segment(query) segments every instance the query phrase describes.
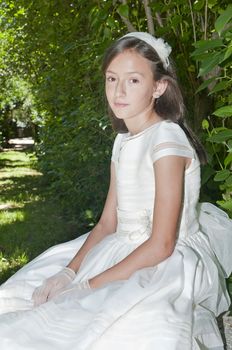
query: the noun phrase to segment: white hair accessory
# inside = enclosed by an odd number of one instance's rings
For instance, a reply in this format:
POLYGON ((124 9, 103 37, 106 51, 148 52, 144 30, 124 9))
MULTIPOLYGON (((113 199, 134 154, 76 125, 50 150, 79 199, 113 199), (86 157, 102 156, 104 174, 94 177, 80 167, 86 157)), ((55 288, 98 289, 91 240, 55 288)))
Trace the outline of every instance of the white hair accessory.
POLYGON ((146 32, 132 32, 125 35, 121 38, 119 39, 122 39, 126 37, 134 37, 143 41, 153 47, 159 56, 162 62, 165 69, 169 66, 169 58, 168 58, 172 50, 171 46, 167 43, 161 38, 156 38, 150 34, 146 32))

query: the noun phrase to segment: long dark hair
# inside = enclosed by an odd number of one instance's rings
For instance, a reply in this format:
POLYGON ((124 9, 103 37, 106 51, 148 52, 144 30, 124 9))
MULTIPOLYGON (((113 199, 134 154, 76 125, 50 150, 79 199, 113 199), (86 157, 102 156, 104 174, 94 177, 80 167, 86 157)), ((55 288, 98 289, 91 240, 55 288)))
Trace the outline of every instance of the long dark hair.
MULTIPOLYGON (((105 73, 110 63, 118 54, 123 52, 126 50, 134 50, 142 56, 150 61, 154 79, 155 81, 166 80, 168 83, 166 90, 154 103, 154 110, 163 120, 170 120, 180 125, 180 126, 184 131, 190 142, 195 149, 200 160, 203 164, 207 162, 207 157, 203 147, 193 132, 188 126, 185 120, 185 107, 182 94, 178 83, 173 61, 169 58, 170 63, 166 70, 164 67, 163 63, 154 48, 145 42, 134 37, 126 37, 116 41, 111 47, 109 47, 105 54, 102 67, 104 73, 105 73)), ((111 118, 113 129, 118 132, 124 133, 128 131, 124 120, 117 118, 109 106, 108 105, 110 119, 111 118)))

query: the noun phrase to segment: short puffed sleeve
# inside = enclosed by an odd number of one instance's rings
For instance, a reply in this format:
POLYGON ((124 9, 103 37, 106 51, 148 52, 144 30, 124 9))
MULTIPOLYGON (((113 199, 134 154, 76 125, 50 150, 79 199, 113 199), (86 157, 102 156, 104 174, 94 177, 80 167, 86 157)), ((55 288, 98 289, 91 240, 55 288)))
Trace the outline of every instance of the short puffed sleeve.
POLYGON ((118 134, 115 139, 114 142, 113 146, 111 159, 113 162, 117 162, 119 157, 120 147, 122 138, 122 134, 118 134))
POLYGON ((157 129, 153 139, 152 150, 152 157, 153 163, 163 157, 172 155, 185 157, 193 159, 196 158, 195 151, 191 145, 185 133, 178 124, 168 121, 164 121, 166 122, 161 123, 157 129))

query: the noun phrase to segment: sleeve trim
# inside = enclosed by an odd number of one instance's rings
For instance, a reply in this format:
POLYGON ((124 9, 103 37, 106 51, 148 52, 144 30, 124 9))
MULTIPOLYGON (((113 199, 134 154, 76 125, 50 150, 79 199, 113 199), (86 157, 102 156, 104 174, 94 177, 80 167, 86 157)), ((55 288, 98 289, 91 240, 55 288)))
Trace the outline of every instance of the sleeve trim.
POLYGON ((165 156, 173 155, 174 156, 180 156, 188 158, 195 159, 195 155, 194 150, 187 146, 182 144, 180 144, 173 142, 167 142, 156 145, 153 149, 152 156, 153 163, 154 162, 161 158, 165 156))

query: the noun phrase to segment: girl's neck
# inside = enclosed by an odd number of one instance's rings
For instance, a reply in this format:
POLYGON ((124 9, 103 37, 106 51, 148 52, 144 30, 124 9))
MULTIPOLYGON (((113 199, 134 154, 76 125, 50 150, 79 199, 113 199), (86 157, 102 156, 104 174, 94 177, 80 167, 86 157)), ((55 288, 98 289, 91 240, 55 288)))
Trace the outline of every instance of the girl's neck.
POLYGON ((124 120, 129 132, 131 135, 135 135, 143 131, 151 126, 156 123, 162 120, 163 119, 156 114, 157 113, 151 113, 153 114, 149 115, 144 119, 144 118, 140 121, 135 122, 134 120, 124 120))

